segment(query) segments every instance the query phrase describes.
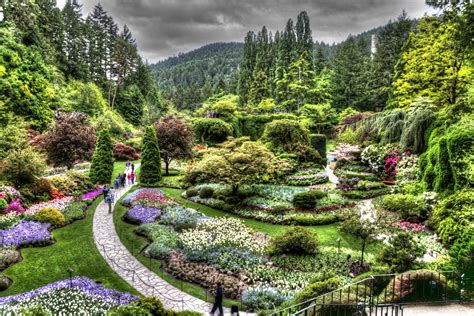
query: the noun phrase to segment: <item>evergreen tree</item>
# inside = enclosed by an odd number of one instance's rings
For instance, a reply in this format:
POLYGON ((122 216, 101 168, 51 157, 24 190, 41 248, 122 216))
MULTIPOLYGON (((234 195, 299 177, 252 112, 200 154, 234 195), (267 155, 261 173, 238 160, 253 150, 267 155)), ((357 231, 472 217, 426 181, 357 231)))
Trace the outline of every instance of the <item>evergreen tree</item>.
POLYGON ((340 44, 336 49, 335 54, 332 60, 333 64, 333 87, 334 105, 338 108, 354 107, 359 109, 363 109, 366 103, 368 92, 367 76, 370 70, 370 56, 366 42, 361 37, 358 41, 351 35, 347 40, 340 44))
POLYGON ((270 95, 270 88, 268 84, 268 79, 264 71, 260 71, 255 75, 254 80, 250 89, 248 100, 248 105, 252 106, 256 106, 257 105, 264 99, 269 97, 270 95))
POLYGON ((248 94, 249 92, 255 65, 256 51, 255 34, 252 32, 248 32, 245 38, 244 47, 243 57, 240 66, 238 86, 237 90, 240 97, 241 104, 246 104, 248 99, 248 94))
POLYGON ((275 89, 273 94, 276 103, 280 103, 288 100, 288 87, 287 82, 283 80, 288 72, 290 66, 292 62, 297 58, 295 58, 296 52, 295 54, 296 39, 294 27, 292 19, 289 19, 286 25, 285 31, 281 33, 280 38, 278 44, 278 50, 276 63, 275 70, 275 76, 274 81, 275 89))
POLYGON ((111 182, 112 178, 114 160, 113 153, 113 145, 111 137, 109 132, 107 129, 103 129, 99 134, 97 141, 96 148, 93 155, 91 167, 90 172, 90 178, 93 183, 100 184, 108 184, 111 182))
POLYGON ((302 11, 298 16, 296 26, 297 52, 297 56, 302 56, 304 53, 307 61, 310 66, 313 67, 313 44, 311 31, 309 18, 306 11, 302 11))
POLYGON ((161 160, 159 147, 155 130, 152 126, 148 126, 145 131, 145 134, 143 139, 142 156, 140 172, 140 182, 146 185, 156 185, 161 179, 161 160))
POLYGON ((321 46, 318 46, 315 57, 314 62, 314 67, 316 75, 320 75, 323 70, 323 69, 327 67, 327 63, 328 63, 327 59, 321 46))
POLYGON ((393 77, 395 66, 401 55, 402 48, 407 39, 414 23, 409 19, 404 11, 401 16, 396 21, 388 23, 377 36, 377 50, 373 58, 373 65, 370 77, 371 91, 371 108, 381 107, 385 106, 391 94, 393 77))
POLYGON ((62 11, 63 25, 63 35, 62 52, 64 57, 65 63, 62 67, 62 69, 66 76, 70 76, 75 79, 80 80, 87 80, 89 76, 87 62, 87 54, 86 50, 87 46, 85 35, 85 26, 82 19, 82 5, 80 5, 75 1, 68 0, 65 5, 62 11))

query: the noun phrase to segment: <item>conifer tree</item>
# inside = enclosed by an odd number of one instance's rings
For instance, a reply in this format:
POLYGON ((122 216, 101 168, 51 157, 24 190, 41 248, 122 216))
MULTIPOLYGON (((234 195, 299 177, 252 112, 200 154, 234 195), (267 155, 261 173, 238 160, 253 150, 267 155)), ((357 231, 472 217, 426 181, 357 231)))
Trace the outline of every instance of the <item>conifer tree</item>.
POLYGON ((161 179, 161 161, 160 152, 156 135, 155 130, 151 125, 146 128, 145 134, 143 139, 142 156, 140 171, 140 182, 146 185, 156 185, 161 179))
POLYGON ((302 57, 302 54, 306 52, 305 57, 309 65, 313 66, 313 44, 310 23, 308 15, 306 11, 302 11, 297 18, 296 28, 297 48, 297 55, 302 57))
POLYGON ((268 79, 264 71, 259 71, 255 76, 252 84, 250 90, 248 100, 248 105, 256 106, 257 105, 264 99, 270 97, 270 88, 268 84, 268 79))
POLYGON ((245 38, 243 58, 240 66, 238 86, 237 90, 240 97, 241 104, 246 104, 248 99, 248 94, 249 92, 255 65, 256 50, 255 35, 253 32, 248 32, 245 38))
POLYGON ((90 177, 93 182, 99 184, 108 184, 112 181, 113 165, 114 161, 113 154, 113 146, 110 134, 107 129, 103 129, 99 134, 97 141, 96 148, 92 158, 92 163, 90 171, 90 177))

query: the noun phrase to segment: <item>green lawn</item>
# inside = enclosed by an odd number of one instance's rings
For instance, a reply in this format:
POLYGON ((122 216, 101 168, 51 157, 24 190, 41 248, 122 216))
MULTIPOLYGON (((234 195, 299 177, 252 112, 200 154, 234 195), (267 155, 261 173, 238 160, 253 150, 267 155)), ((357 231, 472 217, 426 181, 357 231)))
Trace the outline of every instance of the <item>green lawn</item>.
MULTIPOLYGON (((124 173, 126 161, 118 161, 114 163, 114 167, 112 177, 112 184, 114 180, 119 174, 124 173)), ((132 162, 136 165, 141 162, 139 160, 132 162)), ((137 170, 138 172, 138 169, 134 171, 136 172, 138 176, 137 170)))
MULTIPOLYGON (((169 283, 179 289, 195 297, 212 302, 213 298, 207 295, 205 290, 201 287, 197 285, 181 281, 176 279, 161 269, 161 262, 157 260, 144 257, 140 252, 147 246, 148 241, 144 238, 135 234, 133 230, 139 226, 130 224, 122 220, 123 215, 127 212, 128 208, 121 205, 120 202, 123 198, 123 196, 116 205, 114 211, 113 217, 116 230, 119 235, 122 242, 129 251, 143 264, 169 283)), ((239 304, 238 302, 230 300, 225 300, 224 305, 228 307, 235 304, 239 304)), ((131 192, 138 188, 136 187, 131 189, 131 192)))
POLYGON ((13 285, 5 291, 0 293, 0 296, 6 296, 32 290, 52 282, 69 278, 67 270, 70 266, 74 271, 73 275, 78 276, 86 276, 95 281, 102 282, 106 287, 138 295, 138 292, 131 287, 112 270, 101 256, 94 243, 92 231, 93 215, 96 208, 101 199, 99 198, 88 209, 86 218, 75 222, 65 227, 53 231, 52 234, 57 243, 49 246, 37 248, 26 248, 21 250, 23 260, 4 271, 4 274, 13 280, 13 285))

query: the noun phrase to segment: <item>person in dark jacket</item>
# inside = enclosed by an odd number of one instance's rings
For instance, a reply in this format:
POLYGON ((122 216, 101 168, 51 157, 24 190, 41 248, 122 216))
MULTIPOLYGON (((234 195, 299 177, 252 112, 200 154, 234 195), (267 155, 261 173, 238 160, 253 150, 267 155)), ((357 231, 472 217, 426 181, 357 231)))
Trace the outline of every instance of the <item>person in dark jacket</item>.
POLYGON ((222 304, 223 302, 224 291, 221 282, 218 282, 217 285, 215 299, 215 301, 211 311, 211 313, 213 316, 215 312, 218 308, 219 310, 219 315, 222 316, 224 315, 223 310, 222 304))
POLYGON ((105 185, 102 189, 102 192, 104 200, 105 201, 108 194, 110 190, 108 186, 109 185, 105 185))

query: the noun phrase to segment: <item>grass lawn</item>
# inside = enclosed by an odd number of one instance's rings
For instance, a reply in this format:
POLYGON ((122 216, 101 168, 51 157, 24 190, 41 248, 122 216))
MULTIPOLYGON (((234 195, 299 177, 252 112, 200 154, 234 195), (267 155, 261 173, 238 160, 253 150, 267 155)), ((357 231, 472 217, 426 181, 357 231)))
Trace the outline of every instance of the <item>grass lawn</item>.
MULTIPOLYGON (((126 161, 118 161, 114 163, 114 167, 112 175, 112 183, 118 175, 124 172, 125 168, 126 161)), ((136 165, 135 166, 142 160, 137 160, 132 162, 136 165)), ((135 173, 137 173, 138 170, 135 170, 135 173)))
POLYGON ((0 293, 0 296, 6 296, 32 290, 56 281, 66 279, 69 277, 67 270, 70 266, 74 271, 73 276, 85 276, 95 281, 99 281, 103 283, 105 287, 138 295, 138 292, 131 287, 112 270, 101 256, 94 243, 92 231, 93 216, 95 209, 100 201, 100 197, 88 208, 86 218, 75 222, 65 227, 53 231, 52 234, 56 241, 53 245, 37 248, 26 248, 21 250, 23 261, 14 265, 3 272, 7 276, 13 280, 13 285, 8 289, 0 293))
MULTIPOLYGON (((139 253, 150 243, 144 238, 135 234, 133 230, 139 226, 130 224, 122 220, 122 216, 129 210, 120 204, 124 195, 115 206, 113 217, 116 230, 119 235, 122 242, 125 246, 140 262, 169 283, 175 287, 193 296, 209 302, 213 302, 213 298, 207 295, 205 290, 200 286, 182 281, 175 278, 161 269, 161 262, 158 260, 148 258, 139 253)), ((228 307, 235 304, 240 305, 240 303, 232 300, 225 300, 224 305, 228 307)), ((138 187, 134 187, 130 192, 136 189, 138 187)))

